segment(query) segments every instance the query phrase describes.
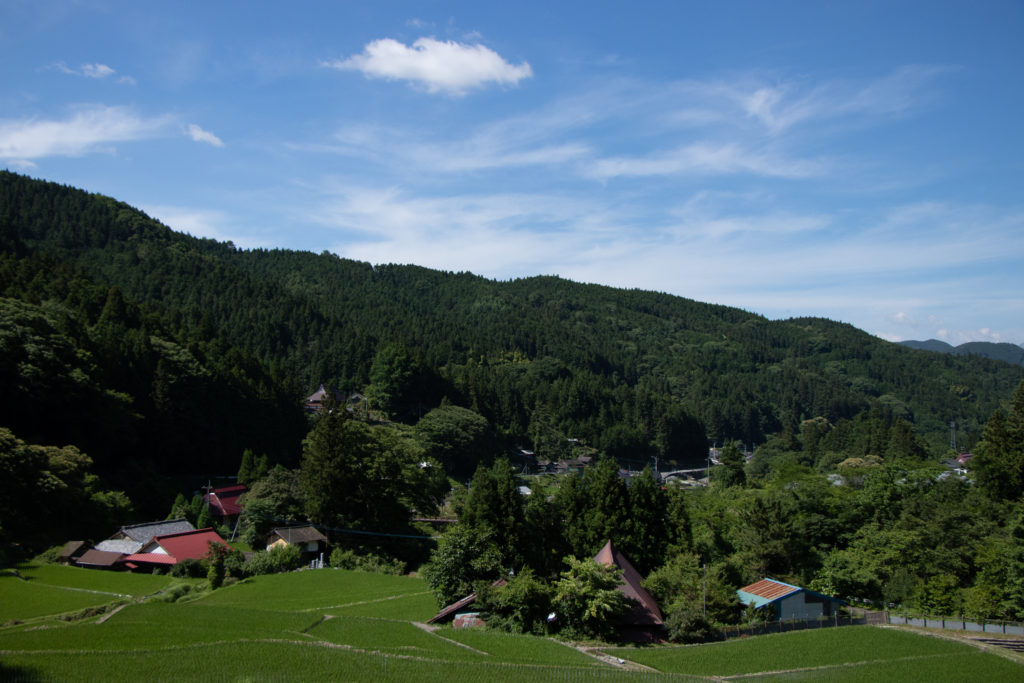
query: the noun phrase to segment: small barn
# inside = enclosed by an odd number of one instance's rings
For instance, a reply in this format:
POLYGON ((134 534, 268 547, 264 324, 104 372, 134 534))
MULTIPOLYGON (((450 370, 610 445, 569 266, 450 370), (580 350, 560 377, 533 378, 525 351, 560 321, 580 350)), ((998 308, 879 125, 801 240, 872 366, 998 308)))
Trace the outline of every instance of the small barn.
POLYGON ((736 591, 740 602, 760 610, 772 605, 779 620, 802 619, 814 619, 833 616, 841 605, 841 600, 810 590, 769 578, 765 578, 736 591))

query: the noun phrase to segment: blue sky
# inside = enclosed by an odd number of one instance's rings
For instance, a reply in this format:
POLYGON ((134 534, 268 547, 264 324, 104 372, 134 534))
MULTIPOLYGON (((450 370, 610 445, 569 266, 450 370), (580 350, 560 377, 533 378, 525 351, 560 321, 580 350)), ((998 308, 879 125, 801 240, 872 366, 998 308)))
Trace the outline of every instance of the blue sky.
POLYGON ((239 246, 323 250, 374 263, 410 263, 501 279, 546 274, 621 287, 648 289, 744 308, 773 318, 812 315, 848 322, 883 338, 1024 342, 1024 2, 584 2, 232 3, 6 0, 0 7, 0 164, 14 171, 114 196, 187 233, 233 241, 239 246))

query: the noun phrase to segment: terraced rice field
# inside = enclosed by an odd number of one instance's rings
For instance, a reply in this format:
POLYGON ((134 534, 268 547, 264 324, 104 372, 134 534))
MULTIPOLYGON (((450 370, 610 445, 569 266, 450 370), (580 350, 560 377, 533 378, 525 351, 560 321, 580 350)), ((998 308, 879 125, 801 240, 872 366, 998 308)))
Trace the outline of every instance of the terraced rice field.
POLYGON ((162 590, 186 591, 181 582, 165 577, 129 575, 61 567, 23 567, 20 579, 7 571, 0 580, 0 680, 53 681, 127 680, 266 681, 286 680, 405 681, 584 681, 725 680, 747 676, 801 680, 1024 680, 1024 665, 963 644, 903 631, 863 627, 796 632, 700 646, 587 649, 551 639, 478 630, 427 629, 423 624, 437 609, 422 579, 328 570, 259 577, 214 591, 192 592, 176 603, 148 597, 162 590))

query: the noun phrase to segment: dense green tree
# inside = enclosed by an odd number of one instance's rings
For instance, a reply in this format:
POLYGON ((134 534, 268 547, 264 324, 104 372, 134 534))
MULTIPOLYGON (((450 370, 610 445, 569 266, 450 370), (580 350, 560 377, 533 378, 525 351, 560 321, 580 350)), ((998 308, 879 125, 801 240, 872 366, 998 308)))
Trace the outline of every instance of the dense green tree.
POLYGON ((746 483, 745 466, 745 459, 739 443, 729 441, 722 449, 720 457, 721 464, 715 471, 717 484, 723 487, 742 486, 746 483))
POLYGON ((487 585, 482 586, 478 594, 478 602, 487 615, 487 626, 513 633, 530 633, 540 635, 547 633, 548 627, 547 617, 551 610, 552 590, 550 586, 535 575, 529 567, 511 577, 504 586, 498 587, 487 585))
POLYGON ((1022 381, 1014 392, 1008 413, 1004 413, 1001 409, 997 409, 986 423, 981 443, 971 464, 976 469, 975 476, 978 485, 996 499, 1018 500, 1024 492, 1024 381, 1022 381))
POLYGON ((491 468, 481 466, 477 469, 462 507, 459 511, 459 524, 491 539, 500 550, 503 563, 511 570, 523 565, 523 549, 527 541, 525 530, 524 503, 508 460, 500 459, 491 468))
POLYGON ((459 478, 469 477, 480 463, 489 464, 496 450, 495 435, 486 418, 476 412, 453 405, 443 405, 429 411, 415 424, 415 433, 423 444, 425 455, 441 463, 449 475, 459 478))
POLYGON ((476 586, 492 582, 503 576, 507 570, 503 565, 503 554, 489 534, 460 524, 457 524, 440 538, 428 564, 423 567, 423 574, 438 601, 439 607, 443 607, 472 593, 476 586))
POLYGON ((73 446, 57 447, 28 444, 15 436, 9 429, 0 427, 0 555, 9 561, 72 538, 86 539, 103 536, 131 512, 131 503, 123 493, 106 490, 91 470, 92 460, 73 446))
POLYGON ((629 601, 618 587, 622 579, 622 572, 618 568, 597 563, 590 558, 581 560, 571 556, 564 559, 568 567, 555 583, 552 604, 557 618, 557 626, 561 632, 572 637, 611 639, 618 621, 630 606, 629 601))

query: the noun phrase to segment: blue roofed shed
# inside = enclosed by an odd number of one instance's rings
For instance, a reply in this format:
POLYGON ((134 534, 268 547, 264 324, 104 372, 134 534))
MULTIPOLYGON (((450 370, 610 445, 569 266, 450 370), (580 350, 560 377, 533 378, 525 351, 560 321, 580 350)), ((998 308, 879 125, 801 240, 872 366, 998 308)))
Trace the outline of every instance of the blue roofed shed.
POLYGON ((831 616, 840 608, 841 600, 813 591, 769 578, 766 578, 737 590, 738 599, 745 605, 753 605, 757 610, 771 604, 776 609, 779 620, 800 619, 812 619, 831 616))

